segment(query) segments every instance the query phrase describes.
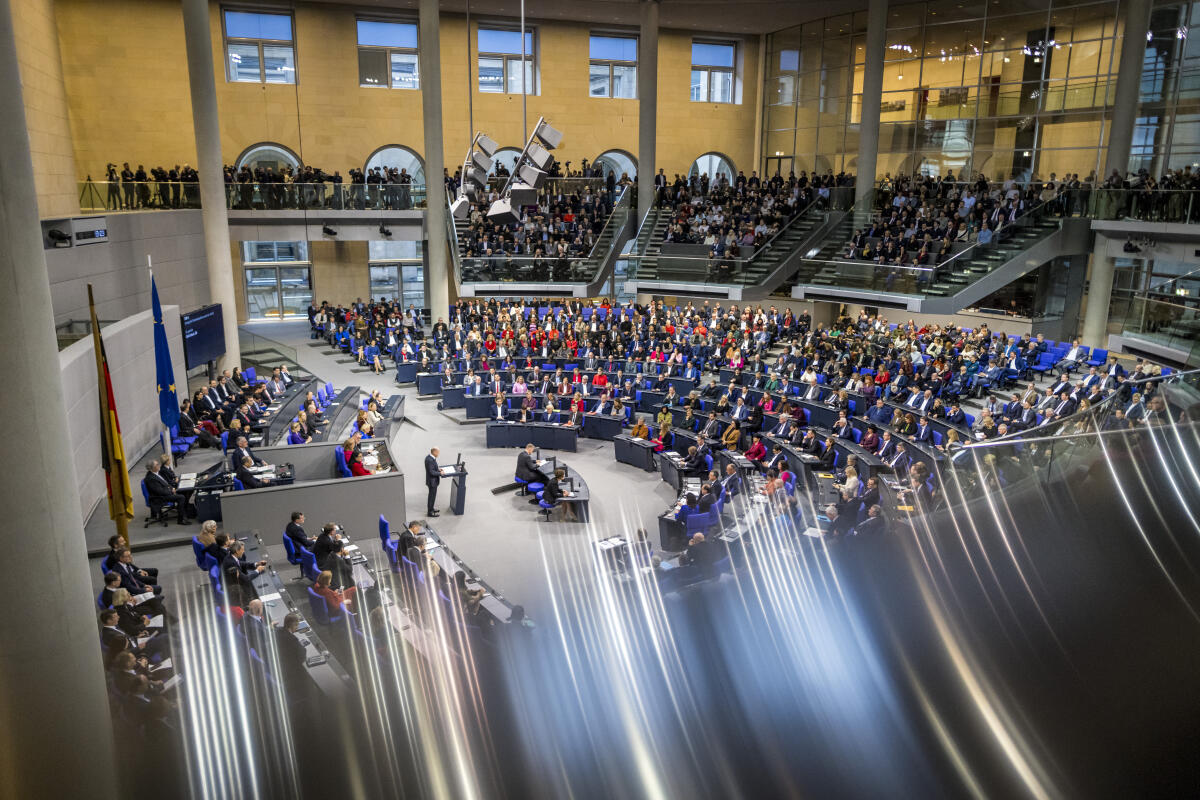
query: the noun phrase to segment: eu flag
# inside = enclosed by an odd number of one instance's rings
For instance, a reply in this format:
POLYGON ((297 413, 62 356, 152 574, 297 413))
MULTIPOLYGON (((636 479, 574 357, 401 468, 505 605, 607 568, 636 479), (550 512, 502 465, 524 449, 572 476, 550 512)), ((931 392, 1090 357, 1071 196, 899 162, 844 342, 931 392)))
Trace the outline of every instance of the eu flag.
POLYGON ((155 281, 152 275, 152 308, 154 323, 154 344, 156 364, 156 378, 161 420, 165 428, 170 428, 178 423, 180 412, 167 337, 163 321, 161 307, 155 281))

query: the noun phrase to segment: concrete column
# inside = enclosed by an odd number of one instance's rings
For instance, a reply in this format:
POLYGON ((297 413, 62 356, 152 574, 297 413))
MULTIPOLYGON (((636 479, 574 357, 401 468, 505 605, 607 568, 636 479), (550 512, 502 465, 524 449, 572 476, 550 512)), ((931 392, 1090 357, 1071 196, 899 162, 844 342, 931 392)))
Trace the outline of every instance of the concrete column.
POLYGON ((1082 333, 1083 342, 1086 346, 1106 348, 1108 339, 1107 325, 1112 291, 1115 265, 1114 259, 1107 254, 1107 238, 1098 235, 1095 239, 1095 248, 1092 254, 1091 267, 1086 298, 1087 302, 1082 333))
POLYGON ((1151 0, 1123 0, 1122 5, 1124 11, 1122 44, 1112 114, 1104 174, 1102 179, 1116 169, 1123 178, 1127 172, 1135 121, 1138 115, 1138 99, 1143 70, 1151 0))
POLYGON ((208 0, 183 0, 182 6, 194 130, 198 159, 199 183, 211 302, 222 304, 226 354, 217 363, 218 370, 240 363, 240 347, 237 323, 238 311, 235 288, 224 183, 219 118, 216 98, 209 4, 208 0))
POLYGON ((868 0, 868 24, 865 46, 865 60, 862 101, 859 131, 859 150, 856 169, 855 196, 856 204, 865 198, 875 185, 879 137, 880 112, 886 39, 888 0, 868 0))
POLYGON ((435 0, 419 0, 419 29, 421 84, 424 126, 424 140, 427 207, 425 216, 426 232, 426 300, 431 310, 432 322, 436 323, 439 317, 447 318, 449 302, 449 260, 447 224, 447 201, 443 176, 444 165, 439 3, 435 0))
POLYGON ((638 191, 637 226, 654 204, 654 178, 657 172, 656 159, 658 54, 659 0, 642 0, 641 6, 638 54, 639 139, 638 152, 638 191))
POLYGON ((0 745, 0 797, 116 797, 114 750, 92 585, 76 483, 61 470, 73 447, 62 422, 66 417, 47 267, 43 245, 10 0, 0 0, 0 186, 0 279, 15 300, 0 317, 0 368, 13 390, 0 392, 0 414, 38 431, 37 447, 29 447, 17 436, 0 437, 0 457, 11 466, 0 483, 0 505, 5 515, 6 564, 37 564, 36 577, 30 577, 31 602, 21 604, 20 613, 0 616, 0 681, 5 697, 0 703, 0 729, 7 731, 0 745))

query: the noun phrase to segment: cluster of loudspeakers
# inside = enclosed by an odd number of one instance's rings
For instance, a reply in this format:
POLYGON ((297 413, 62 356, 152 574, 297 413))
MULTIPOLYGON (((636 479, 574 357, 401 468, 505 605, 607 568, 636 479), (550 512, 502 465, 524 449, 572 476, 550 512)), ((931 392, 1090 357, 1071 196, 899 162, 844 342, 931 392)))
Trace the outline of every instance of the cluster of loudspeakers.
MULTIPOLYGON (((487 213, 489 220, 501 225, 519 222, 519 208, 537 203, 537 191, 543 186, 554 160, 550 152, 561 144, 563 134, 548 124, 544 118, 540 118, 514 166, 513 173, 504 187, 501 197, 492 203, 487 213)), ((487 176, 494 163, 494 155, 498 147, 495 141, 481 133, 476 135, 463 166, 461 184, 458 196, 450 205, 454 219, 463 220, 468 216, 471 202, 477 201, 487 188, 487 176)))

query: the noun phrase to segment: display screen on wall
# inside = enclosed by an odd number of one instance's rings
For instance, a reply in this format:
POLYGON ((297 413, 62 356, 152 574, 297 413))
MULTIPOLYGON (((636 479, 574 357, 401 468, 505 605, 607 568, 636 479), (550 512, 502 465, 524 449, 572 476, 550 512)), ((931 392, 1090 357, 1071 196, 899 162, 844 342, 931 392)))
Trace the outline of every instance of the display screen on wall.
POLYGON ((193 311, 181 314, 181 322, 183 337, 186 368, 190 370, 217 359, 225 353, 222 305, 214 304, 193 311))

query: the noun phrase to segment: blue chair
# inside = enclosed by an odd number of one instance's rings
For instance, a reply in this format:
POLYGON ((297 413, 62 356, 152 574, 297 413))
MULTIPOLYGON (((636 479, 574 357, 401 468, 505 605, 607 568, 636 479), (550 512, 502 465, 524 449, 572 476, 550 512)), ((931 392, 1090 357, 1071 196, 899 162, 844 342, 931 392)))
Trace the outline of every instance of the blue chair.
POLYGON ((221 448, 223 453, 227 453, 228 445, 229 432, 224 430, 220 435, 221 448))
POLYGON ((388 520, 381 514, 379 517, 378 527, 380 540, 385 544, 390 541, 391 537, 390 530, 390 526, 388 520))
POLYGON ((713 463, 713 459, 712 455, 706 454, 704 457, 706 465, 706 470, 711 471, 713 463))
POLYGON ((249 384, 255 384, 258 382, 256 374, 256 369, 253 367, 248 367, 243 373, 245 378, 249 384))
POLYGON ((685 523, 685 532, 688 539, 690 539, 697 533, 704 533, 715 521, 713 511, 703 513, 692 513, 687 516, 685 523))
POLYGON ((102 599, 103 595, 103 589, 97 596, 97 605, 100 610, 104 610, 110 607, 104 603, 102 599))
POLYGON ((536 481, 527 481, 514 475, 514 482, 518 483, 521 487, 520 494, 522 496, 532 493, 538 492, 544 489, 544 484, 536 481))
POLYGON ((335 464, 339 477, 352 477, 352 474, 346 462, 344 450, 340 447, 335 449, 335 464))
POLYGON ((231 479, 233 491, 244 491, 245 487, 241 480, 235 477, 231 479))
POLYGON ((1105 349, 1096 349, 1092 351, 1092 357, 1087 361, 1087 365, 1099 367, 1105 365, 1108 359, 1109 351, 1105 349))
POLYGON ((540 493, 538 502, 539 508, 539 513, 544 515, 547 522, 549 521, 551 512, 559 504, 555 503, 548 503, 543 499, 541 499, 540 493))
MULTIPOLYGON (((173 501, 164 501, 159 513, 160 517, 155 517, 152 512, 145 519, 143 528, 145 528, 154 523, 159 522, 165 527, 169 524, 167 513, 168 509, 174 509, 177 504, 173 501)), ((148 510, 151 509, 150 499, 144 478, 140 483, 144 501, 148 510)))
POLYGON ((193 536, 191 542, 197 567, 202 569, 205 568, 205 562, 208 555, 204 546, 195 535, 193 536))
POLYGON ((389 539, 382 542, 383 548, 391 569, 394 572, 399 572, 400 568, 398 548, 398 541, 393 541, 389 539))
POLYGON ((302 561, 300 556, 296 549, 296 545, 294 541, 284 533, 283 538, 283 542, 288 563, 295 566, 302 566, 302 561))
POLYGON ((203 561, 201 568, 206 572, 210 571, 218 566, 217 559, 211 554, 206 552, 204 555, 203 561))
POLYGON ((314 621, 324 625, 328 625, 341 620, 343 615, 339 612, 332 612, 323 596, 316 593, 311 587, 307 587, 307 592, 310 608, 314 621))
POLYGON ((298 553, 302 573, 305 578, 315 583, 315 582, 321 571, 317 564, 315 556, 311 551, 303 550, 298 553))

